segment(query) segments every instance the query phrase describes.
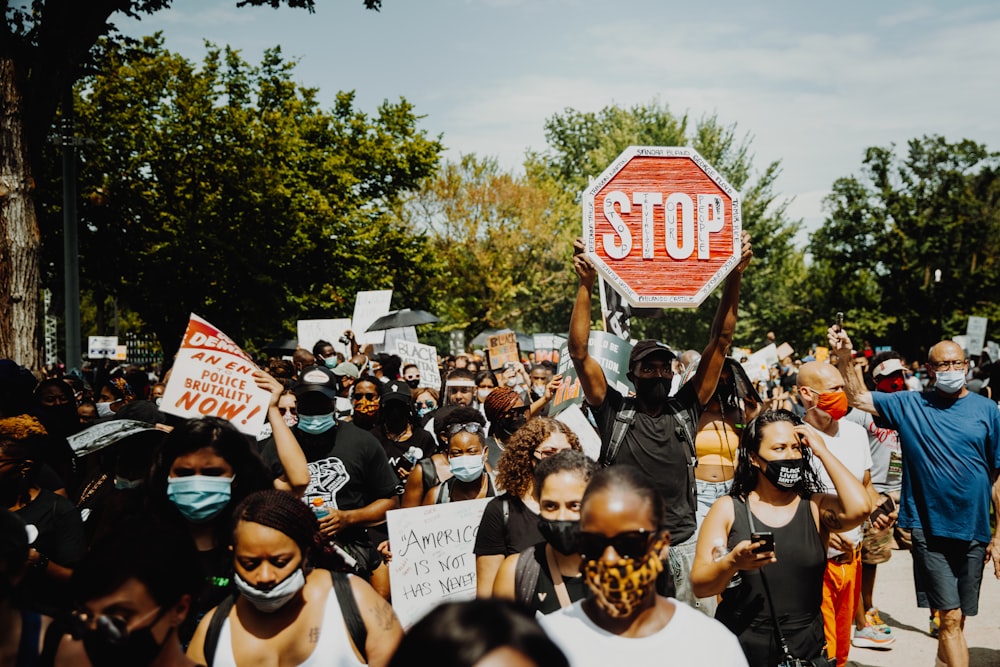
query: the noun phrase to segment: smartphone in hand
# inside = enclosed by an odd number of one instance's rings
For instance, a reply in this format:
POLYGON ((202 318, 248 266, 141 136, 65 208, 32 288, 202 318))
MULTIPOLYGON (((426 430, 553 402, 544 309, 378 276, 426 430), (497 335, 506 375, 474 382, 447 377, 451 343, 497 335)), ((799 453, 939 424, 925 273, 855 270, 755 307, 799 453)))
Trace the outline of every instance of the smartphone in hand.
POLYGON ((752 553, 759 554, 767 553, 774 551, 774 536, 772 531, 762 531, 760 532, 753 532, 750 537, 751 543, 763 542, 764 544, 754 549, 752 553))

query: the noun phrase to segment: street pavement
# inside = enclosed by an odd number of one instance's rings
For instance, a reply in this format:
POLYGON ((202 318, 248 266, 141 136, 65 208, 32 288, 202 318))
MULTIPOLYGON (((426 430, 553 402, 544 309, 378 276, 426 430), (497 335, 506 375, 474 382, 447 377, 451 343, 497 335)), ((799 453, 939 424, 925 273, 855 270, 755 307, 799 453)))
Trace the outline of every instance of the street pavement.
MULTIPOLYGON (((847 665, 855 667, 934 667, 937 641, 928 635, 929 610, 917 608, 912 577, 912 558, 908 551, 895 549, 889 562, 878 566, 873 600, 883 621, 892 628, 896 641, 891 650, 877 650, 852 647, 847 665)), ((995 579, 992 561, 986 568, 981 589, 978 615, 967 619, 965 633, 970 652, 970 667, 1000 667, 1000 580, 995 579)))

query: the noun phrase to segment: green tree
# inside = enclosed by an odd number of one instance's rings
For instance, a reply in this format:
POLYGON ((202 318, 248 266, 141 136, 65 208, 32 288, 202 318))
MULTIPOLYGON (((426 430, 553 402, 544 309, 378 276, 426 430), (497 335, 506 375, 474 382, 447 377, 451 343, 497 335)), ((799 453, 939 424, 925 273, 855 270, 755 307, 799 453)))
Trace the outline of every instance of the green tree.
POLYGON ((817 311, 844 310, 857 337, 870 339, 873 344, 889 344, 912 358, 920 358, 935 341, 964 332, 968 315, 982 315, 995 321, 1000 315, 994 289, 1000 282, 1000 155, 969 139, 951 143, 938 135, 909 140, 905 156, 897 156, 895 146, 868 148, 860 174, 837 179, 826 202, 828 215, 822 227, 811 236, 810 247, 815 263, 817 311))
POLYGON ((101 139, 86 150, 80 177, 82 193, 81 271, 98 296, 115 295, 121 306, 136 311, 158 336, 167 356, 176 348, 190 312, 196 311, 235 337, 258 340, 293 330, 297 318, 348 314, 357 290, 392 286, 406 305, 425 306, 416 276, 428 253, 424 239, 396 223, 390 214, 399 195, 433 172, 442 146, 419 129, 411 106, 405 101, 383 104, 372 118, 354 108, 352 93, 339 93, 331 110, 321 110, 314 90, 293 83, 294 65, 282 59, 279 48, 267 51, 260 66, 249 66, 235 51, 210 46, 201 68, 166 50, 155 36, 128 50, 110 43, 99 59, 99 74, 82 82, 78 104, 80 133, 101 139))
POLYGON ((560 184, 529 161, 522 176, 502 170, 495 159, 464 155, 456 162, 447 162, 402 209, 403 216, 414 229, 426 229, 439 269, 427 273, 426 286, 433 295, 434 309, 446 323, 443 328, 464 330, 468 340, 488 328, 510 327, 523 332, 562 331, 568 321, 571 294, 569 290, 572 229, 571 220, 579 211, 560 184))
MULTIPOLYGON (((101 36, 116 34, 110 20, 115 16, 137 17, 169 8, 172 0, 32 0, 28 2, 11 3, 6 0, 0 4, 5 20, 0 30, 0 259, 0 311, 6 316, 0 320, 0 357, 11 358, 31 368, 41 367, 41 352, 39 338, 39 270, 40 232, 34 198, 35 176, 40 173, 43 148, 60 100, 64 99, 101 36)), ((256 5, 281 6, 314 9, 314 0, 239 0, 237 6, 256 5)), ((363 0, 366 8, 378 10, 382 0, 363 0)))
MULTIPOLYGON (((743 225, 753 236, 755 259, 743 277, 740 320, 737 331, 737 342, 751 346, 773 329, 779 337, 800 345, 805 342, 799 334, 805 313, 798 291, 805 275, 803 256, 792 244, 800 223, 787 219, 788 200, 781 200, 775 191, 775 182, 780 173, 779 162, 770 163, 759 173, 755 173, 751 138, 738 133, 735 125, 725 125, 715 116, 707 116, 692 124, 687 115, 675 116, 664 103, 654 102, 629 108, 610 106, 596 112, 582 112, 570 109, 547 120, 545 128, 549 149, 539 157, 549 174, 578 196, 586 187, 590 178, 598 176, 628 145, 671 146, 692 146, 743 195, 743 225)), ((682 310, 653 311, 650 318, 633 320, 633 336, 659 338, 679 347, 701 349, 707 340, 711 316, 719 297, 713 294, 697 312, 682 310)))

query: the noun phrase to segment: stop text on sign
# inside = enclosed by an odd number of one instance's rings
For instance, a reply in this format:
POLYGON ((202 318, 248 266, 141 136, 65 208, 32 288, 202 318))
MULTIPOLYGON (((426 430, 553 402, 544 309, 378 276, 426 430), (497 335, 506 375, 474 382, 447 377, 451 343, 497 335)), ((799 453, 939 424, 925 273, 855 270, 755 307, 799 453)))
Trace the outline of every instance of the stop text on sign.
POLYGON ((615 233, 603 233, 602 238, 603 249, 610 259, 625 259, 634 248, 632 232, 621 216, 632 214, 632 205, 638 206, 641 214, 641 229, 640 246, 642 259, 653 259, 657 223, 662 221, 661 231, 667 253, 671 258, 678 260, 688 259, 694 253, 697 245, 697 258, 704 261, 710 258, 709 234, 721 232, 725 221, 723 198, 716 193, 691 195, 680 192, 671 193, 664 199, 663 192, 634 192, 631 197, 624 191, 616 190, 606 194, 603 203, 603 213, 615 233))

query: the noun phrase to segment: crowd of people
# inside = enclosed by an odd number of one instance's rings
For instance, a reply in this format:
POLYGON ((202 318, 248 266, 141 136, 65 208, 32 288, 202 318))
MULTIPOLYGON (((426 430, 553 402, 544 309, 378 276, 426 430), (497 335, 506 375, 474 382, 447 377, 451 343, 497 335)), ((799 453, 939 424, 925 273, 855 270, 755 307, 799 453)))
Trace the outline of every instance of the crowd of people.
POLYGON ((986 562, 1000 579, 1000 540, 990 522, 990 506, 1000 508, 1000 412, 987 381, 974 392, 966 353, 951 340, 936 343, 919 374, 894 351, 857 350, 840 324, 827 331, 828 359, 785 357, 762 379, 732 358, 741 277, 753 254, 745 234, 740 265, 727 277, 705 349, 677 352, 661 341, 641 340, 631 346, 627 377, 635 391, 620 391, 589 352, 591 301, 597 271, 578 245, 572 266, 580 280, 569 327, 568 352, 593 434, 584 434, 549 413, 563 379, 552 362, 509 364, 495 369, 478 353, 441 358, 439 386, 423 382, 417 365, 360 347, 349 331, 350 357, 344 359, 326 340, 284 358, 263 359, 253 381, 270 395, 265 426, 254 438, 219 417, 181 418, 159 409, 168 376, 120 365, 40 378, 11 360, 0 361, 0 660, 10 665, 545 665, 597 666, 667 657, 679 665, 703 662, 707 645, 716 665, 845 665, 852 646, 888 650, 896 640, 873 601, 876 572, 896 547, 912 549, 916 592, 938 642, 936 664, 962 667, 970 659, 962 627, 976 612, 986 562), (474 541, 476 600, 442 603, 405 631, 393 609, 389 511, 476 500, 486 503, 474 541), (583 435, 600 440, 600 451, 584 454, 583 435))

